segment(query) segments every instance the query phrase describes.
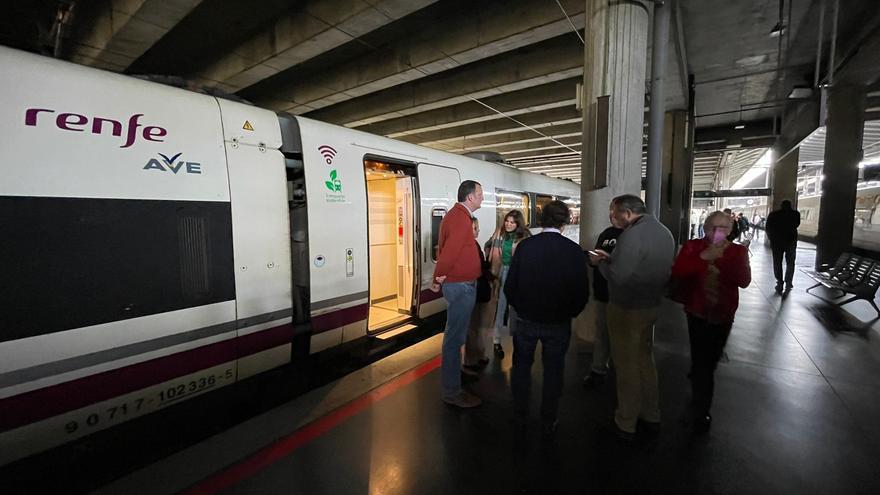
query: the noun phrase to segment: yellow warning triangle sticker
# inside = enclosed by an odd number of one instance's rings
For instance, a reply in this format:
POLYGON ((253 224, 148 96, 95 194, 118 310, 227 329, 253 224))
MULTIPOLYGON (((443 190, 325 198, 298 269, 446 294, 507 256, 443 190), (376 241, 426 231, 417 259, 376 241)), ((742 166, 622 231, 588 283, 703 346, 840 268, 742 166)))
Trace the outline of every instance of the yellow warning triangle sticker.
POLYGON ((246 120, 243 126, 243 129, 246 130, 250 131, 254 131, 254 129, 250 122, 246 120))

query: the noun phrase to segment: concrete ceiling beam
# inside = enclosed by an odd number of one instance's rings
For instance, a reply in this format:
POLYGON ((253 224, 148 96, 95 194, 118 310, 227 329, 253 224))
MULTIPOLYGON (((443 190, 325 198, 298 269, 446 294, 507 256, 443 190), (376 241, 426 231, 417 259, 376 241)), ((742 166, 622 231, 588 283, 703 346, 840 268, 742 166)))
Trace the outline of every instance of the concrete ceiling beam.
POLYGON ((453 69, 416 81, 403 84, 310 113, 309 117, 326 122, 355 127, 453 105, 562 80, 582 76, 583 49, 578 40, 572 36, 558 37, 486 59, 479 63, 453 69))
POLYGON ((740 143, 732 144, 727 144, 723 142, 710 142, 695 145, 695 152, 728 151, 734 151, 738 149, 759 148, 765 148, 774 146, 776 143, 776 137, 757 137, 759 138, 745 139, 740 143))
POLYGON ((236 92, 360 37, 436 2, 438 0, 410 0, 403 2, 396 0, 382 0, 371 2, 360 0, 310 0, 298 9, 292 10, 279 18, 275 22, 222 57, 190 77, 206 85, 223 89, 228 92, 236 92))
POLYGON ((549 109, 576 105, 576 85, 582 78, 572 78, 504 94, 481 99, 482 104, 472 101, 404 117, 384 121, 360 127, 357 130, 399 139, 404 136, 502 118, 506 115, 514 117, 524 114, 549 109))
MULTIPOLYGON (((312 75, 307 79, 294 82, 285 87, 277 88, 266 101, 274 108, 297 114, 302 114, 419 79, 569 33, 577 44, 570 22, 557 7, 535 8, 534 2, 529 0, 510 0, 491 4, 474 12, 470 10, 455 18, 444 19, 416 37, 407 38, 389 47, 378 50, 370 55, 312 75)), ((584 2, 580 0, 562 0, 564 5, 577 29, 584 27, 584 2)))
MULTIPOLYGON (((555 142, 547 137, 532 133, 532 137, 523 138, 501 143, 483 145, 475 141, 463 147, 452 147, 446 146, 437 148, 457 153, 472 151, 493 151, 501 153, 503 155, 507 152, 509 148, 515 150, 521 147, 533 145, 544 146, 558 146, 555 142)), ((564 144, 569 145, 573 139, 579 144, 581 141, 581 132, 574 131, 566 134, 558 134, 553 136, 555 140, 564 144)))
POLYGON ((466 136, 444 143, 436 148, 454 152, 462 152, 476 150, 488 150, 497 151, 503 154, 506 147, 529 143, 540 142, 546 144, 554 143, 553 139, 568 138, 582 135, 582 123, 566 124, 549 128, 540 129, 541 134, 529 129, 524 129, 505 134, 476 139, 466 136))
POLYGON ((473 138, 487 137, 493 135, 504 134, 524 128, 528 126, 536 129, 569 123, 582 122, 581 112, 573 106, 562 108, 557 108, 535 112, 517 116, 515 121, 508 118, 497 119, 465 125, 405 136, 399 139, 423 145, 430 143, 442 143, 465 136, 473 138))
POLYGON ((706 127, 698 127, 695 131, 695 144, 699 144, 710 141, 737 142, 754 138, 774 137, 774 128, 772 120, 768 119, 766 120, 752 121, 740 123, 744 126, 742 129, 736 129, 734 124, 706 127))
POLYGON ((203 0, 108 0, 101 5, 96 16, 90 18, 91 26, 83 32, 82 36, 75 40, 70 60, 76 63, 119 72, 127 68, 192 11, 203 0))
POLYGON ((469 135, 452 137, 440 140, 414 143, 422 146, 431 147, 450 146, 457 147, 468 143, 481 145, 490 144, 500 144, 518 140, 518 138, 540 137, 552 143, 553 133, 547 130, 569 126, 571 130, 574 126, 582 124, 579 119, 570 119, 569 120, 531 126, 530 129, 522 127, 520 132, 513 129, 500 130, 494 133, 491 132, 478 135, 469 135))
POLYGON ((502 154, 506 158, 515 159, 539 154, 558 153, 570 152, 569 148, 580 149, 582 143, 579 137, 576 139, 567 138, 558 140, 566 147, 564 147, 552 142, 548 143, 526 143, 515 149, 506 151, 502 154))

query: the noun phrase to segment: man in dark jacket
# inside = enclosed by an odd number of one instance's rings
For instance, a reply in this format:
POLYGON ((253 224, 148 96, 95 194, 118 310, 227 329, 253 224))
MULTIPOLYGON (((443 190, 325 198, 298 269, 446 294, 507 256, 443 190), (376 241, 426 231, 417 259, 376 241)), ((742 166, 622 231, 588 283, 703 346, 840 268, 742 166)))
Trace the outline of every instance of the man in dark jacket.
MULTIPOLYGON (((591 264, 593 271, 593 298, 596 304, 595 317, 596 334, 594 340, 592 360, 589 373, 583 378, 583 385, 587 390, 592 389, 603 384, 608 370, 608 365, 610 358, 610 347, 607 323, 607 306, 609 299, 608 283, 596 265, 591 264)), ((616 244, 617 238, 624 230, 614 225, 614 216, 610 214, 612 225, 600 233, 595 248, 611 254, 616 244)))
POLYGON ((740 227, 736 217, 732 212, 731 208, 726 208, 722 211, 725 213, 731 218, 732 226, 731 232, 727 237, 728 242, 734 242, 739 238, 740 234, 740 227))
POLYGON ((782 200, 781 208, 770 213, 766 220, 765 229, 771 245, 774 273, 776 280, 776 285, 775 289, 777 293, 783 293, 782 256, 785 255, 786 267, 784 280, 786 294, 793 288, 793 280, 797 242, 797 229, 800 223, 800 213, 792 208, 791 200, 782 200))
POLYGON ((514 347, 511 383, 516 419, 524 427, 528 416, 532 366, 537 343, 541 341, 544 373, 541 417, 544 434, 555 433, 559 398, 562 392, 565 355, 570 343, 572 319, 582 311, 589 297, 588 277, 586 259, 579 245, 561 235, 560 230, 570 217, 569 208, 562 201, 553 201, 543 207, 541 217, 542 233, 521 241, 512 260, 504 290, 512 310, 512 331, 514 347))

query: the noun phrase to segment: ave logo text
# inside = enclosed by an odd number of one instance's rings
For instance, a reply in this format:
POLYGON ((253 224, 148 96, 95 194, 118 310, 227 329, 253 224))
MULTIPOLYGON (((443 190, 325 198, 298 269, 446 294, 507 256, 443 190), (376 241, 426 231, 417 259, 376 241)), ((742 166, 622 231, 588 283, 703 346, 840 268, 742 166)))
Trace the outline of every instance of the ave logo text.
POLYGON ((180 172, 191 174, 201 174, 201 164, 197 162, 187 162, 181 159, 177 160, 181 157, 182 153, 177 154, 170 157, 160 153, 161 159, 151 158, 142 169, 145 170, 154 170, 162 172, 170 172, 176 175, 180 172))

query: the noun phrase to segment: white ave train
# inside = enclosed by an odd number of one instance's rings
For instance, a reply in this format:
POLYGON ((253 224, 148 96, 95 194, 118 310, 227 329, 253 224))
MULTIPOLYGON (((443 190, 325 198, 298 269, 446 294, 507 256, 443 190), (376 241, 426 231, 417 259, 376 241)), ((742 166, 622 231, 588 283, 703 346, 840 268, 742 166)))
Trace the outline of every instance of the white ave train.
MULTIPOLYGON (((390 331, 446 309, 444 300, 428 290, 440 220, 455 203, 457 187, 463 178, 481 182, 486 198, 478 213, 485 242, 503 214, 515 207, 524 210, 532 226, 542 204, 555 198, 578 204, 579 188, 576 184, 289 115, 0 47, 0 112, 0 258, 3 264, 0 298, 0 465, 16 460, 288 363, 291 359, 390 331)), ((577 239, 577 225, 568 234, 577 239)))

